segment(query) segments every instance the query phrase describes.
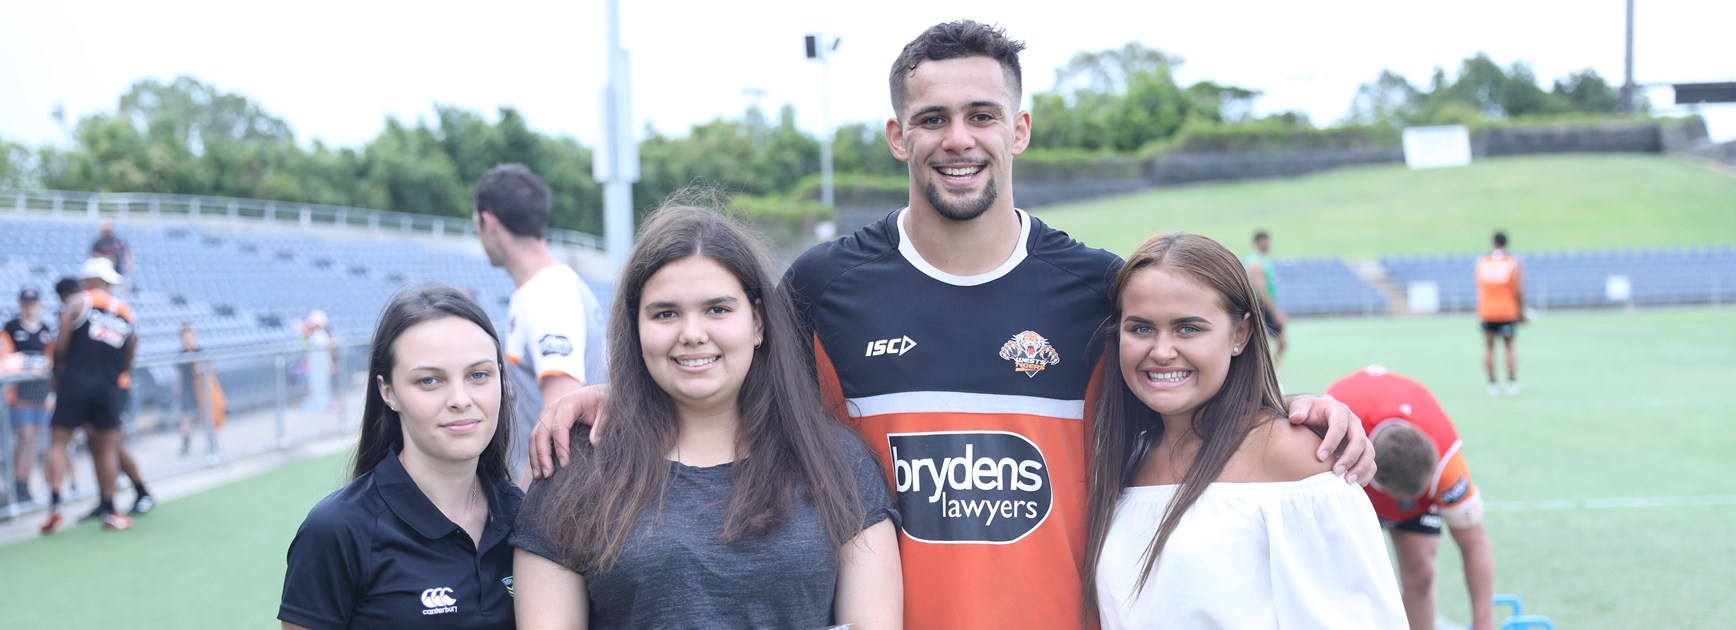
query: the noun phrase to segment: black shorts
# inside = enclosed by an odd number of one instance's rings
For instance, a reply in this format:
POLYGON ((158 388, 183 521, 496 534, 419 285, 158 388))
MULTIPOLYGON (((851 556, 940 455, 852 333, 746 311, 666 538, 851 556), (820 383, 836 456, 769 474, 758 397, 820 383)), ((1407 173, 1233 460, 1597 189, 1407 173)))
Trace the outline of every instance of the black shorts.
POLYGON ((1425 513, 1409 520, 1396 523, 1387 527, 1391 529, 1425 535, 1440 535, 1442 531, 1442 520, 1439 515, 1432 513, 1425 513))
POLYGON ((1281 336, 1283 331, 1283 326, 1276 321, 1271 311, 1265 306, 1260 307, 1262 316, 1268 335, 1273 336, 1281 336))
POLYGON ((76 390, 63 387, 57 395, 57 400, 51 421, 52 426, 70 429, 77 429, 88 423, 98 430, 112 430, 121 428, 121 419, 125 404, 125 391, 118 388, 100 388, 92 390, 76 390))
POLYGON ((1501 337, 1507 339, 1513 338, 1516 330, 1517 321, 1482 321, 1481 325, 1484 332, 1493 334, 1501 337))

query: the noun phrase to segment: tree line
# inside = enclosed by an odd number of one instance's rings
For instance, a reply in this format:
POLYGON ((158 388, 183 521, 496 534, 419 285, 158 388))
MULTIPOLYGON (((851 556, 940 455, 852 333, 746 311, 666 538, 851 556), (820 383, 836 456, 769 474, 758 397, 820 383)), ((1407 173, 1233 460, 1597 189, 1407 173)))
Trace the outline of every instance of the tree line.
MULTIPOLYGON (((494 120, 460 108, 436 105, 433 119, 409 124, 388 117, 380 134, 359 148, 299 145, 290 126, 258 103, 185 75, 168 82, 141 80, 122 94, 115 109, 78 120, 68 147, 28 147, 0 139, 0 188, 201 194, 373 208, 454 217, 470 215, 470 184, 494 164, 520 161, 544 176, 553 191, 552 226, 601 233, 601 190, 591 178, 592 150, 570 137, 537 133, 515 108, 500 108, 494 120)), ((1054 89, 1031 94, 1034 153, 1148 153, 1195 129, 1240 129, 1263 134, 1316 129, 1306 116, 1295 111, 1255 117, 1260 90, 1205 81, 1183 86, 1174 79, 1182 58, 1141 44, 1129 44, 1117 49, 1080 53, 1057 73, 1054 89)), ((644 208, 697 178, 721 184, 757 208, 780 205, 813 209, 809 194, 819 171, 819 139, 796 128, 794 110, 786 104, 774 118, 758 108, 691 127, 685 135, 668 135, 648 126, 640 146, 641 178, 634 188, 636 204, 644 208)), ((1350 117, 1339 126, 1395 126, 1482 121, 1571 114, 1614 114, 1620 110, 1620 93, 1589 68, 1543 87, 1523 61, 1504 68, 1481 53, 1464 60, 1453 77, 1439 67, 1421 88, 1389 69, 1356 90, 1350 117)), ((834 130, 834 167, 840 178, 887 182, 902 180, 906 168, 888 153, 882 124, 853 123, 834 130)))

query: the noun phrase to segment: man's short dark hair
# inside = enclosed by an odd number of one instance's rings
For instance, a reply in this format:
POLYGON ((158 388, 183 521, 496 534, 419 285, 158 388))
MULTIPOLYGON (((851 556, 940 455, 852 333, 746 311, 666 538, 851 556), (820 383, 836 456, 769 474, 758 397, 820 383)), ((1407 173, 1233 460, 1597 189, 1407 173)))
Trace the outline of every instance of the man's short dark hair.
POLYGON ((1397 424, 1383 428, 1376 437, 1375 444, 1377 472, 1374 480, 1381 490, 1393 498, 1402 501, 1411 500, 1419 497, 1428 490, 1439 462, 1439 452, 1430 438, 1415 427, 1407 424, 1397 424))
POLYGON ((1493 236, 1493 243, 1498 248, 1503 248, 1507 246, 1508 238, 1504 231, 1497 230, 1493 236))
POLYGON ((1253 233, 1252 239, 1256 243, 1269 239, 1269 235, 1267 231, 1263 230, 1258 230, 1253 233))
POLYGON ((63 303, 70 296, 77 293, 82 290, 82 283, 77 279, 69 276, 63 277, 56 282, 55 289, 57 295, 63 303))
POLYGON ((891 97, 895 115, 902 115, 902 107, 907 96, 907 78, 922 62, 981 56, 996 60, 1002 66, 1014 100, 1013 107, 1017 108, 1022 95, 1022 74, 1018 55, 1025 47, 1024 42, 1007 38, 1004 29, 969 20, 961 20, 932 26, 906 45, 892 66, 889 77, 891 97))
POLYGON ((491 214, 511 233, 517 236, 543 238, 547 229, 550 213, 550 190, 544 181, 526 166, 514 163, 496 166, 482 175, 474 186, 473 195, 474 212, 491 214))

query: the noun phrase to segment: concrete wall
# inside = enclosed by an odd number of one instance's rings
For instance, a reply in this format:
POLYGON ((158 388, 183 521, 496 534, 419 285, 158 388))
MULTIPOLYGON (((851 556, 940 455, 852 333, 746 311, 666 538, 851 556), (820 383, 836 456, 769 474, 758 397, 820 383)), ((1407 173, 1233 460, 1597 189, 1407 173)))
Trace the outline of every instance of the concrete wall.
POLYGON ((1659 124, 1655 122, 1629 122, 1571 123, 1517 127, 1485 127, 1473 132, 1472 143, 1473 156, 1490 157, 1520 155, 1589 152, 1657 153, 1663 150, 1659 124))
POLYGON ((1350 166, 1403 162, 1403 151, 1397 148, 1384 149, 1331 149, 1227 152, 1217 153, 1176 153, 1162 155, 1147 163, 1143 171, 1144 179, 1150 186, 1164 186, 1189 183, 1292 176, 1350 166))

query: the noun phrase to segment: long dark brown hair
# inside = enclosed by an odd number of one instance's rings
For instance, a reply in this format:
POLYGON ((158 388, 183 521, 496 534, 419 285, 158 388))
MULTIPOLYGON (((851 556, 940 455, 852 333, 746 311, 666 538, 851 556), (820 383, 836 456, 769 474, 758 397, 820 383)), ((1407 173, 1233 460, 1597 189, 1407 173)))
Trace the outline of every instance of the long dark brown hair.
MULTIPOLYGON (((395 361, 394 343, 408 329, 418 324, 447 317, 459 317, 477 325, 491 337, 496 349, 497 370, 505 365, 497 332, 484 311, 471 299, 450 286, 431 285, 421 288, 404 290, 395 295, 383 311, 372 341, 361 432, 352 467, 352 480, 370 471, 394 450, 404 448, 401 415, 386 405, 378 385, 381 380, 390 384, 395 361)), ((500 374, 501 402, 494 436, 480 455, 477 472, 482 479, 493 481, 511 481, 507 455, 511 442, 512 424, 510 391, 505 376, 500 374)))
POLYGON ((638 324, 642 292, 648 280, 668 263, 701 256, 722 265, 738 280, 763 322, 763 339, 737 396, 741 420, 735 450, 746 455, 731 465, 732 489, 724 515, 724 543, 766 534, 789 518, 794 502, 804 497, 813 503, 835 551, 862 530, 861 501, 838 438, 849 434, 824 407, 811 367, 811 351, 798 332, 794 311, 785 292, 776 290, 766 249, 743 227, 721 213, 721 196, 705 189, 687 189, 671 197, 647 220, 624 268, 609 319, 610 392, 608 398, 606 436, 593 448, 586 425, 575 426, 573 462, 550 479, 534 484, 524 507, 526 515, 545 530, 568 568, 580 573, 613 568, 641 515, 660 508, 673 477, 668 456, 681 430, 674 400, 652 378, 642 358, 638 324))
MULTIPOLYGON (((1249 434, 1258 425, 1284 416, 1286 412, 1270 355, 1258 299, 1240 261, 1226 247, 1209 238, 1184 232, 1158 234, 1141 245, 1123 267, 1114 282, 1114 310, 1106 325, 1105 371, 1094 411, 1095 449, 1088 500, 1089 519, 1084 580, 1085 602, 1097 602, 1096 574, 1105 539, 1119 498, 1138 462, 1132 461, 1142 440, 1153 450, 1164 439, 1161 415, 1136 398, 1121 374, 1119 344, 1124 292, 1132 278, 1145 270, 1163 268, 1186 275, 1213 289, 1233 322, 1248 321, 1250 337, 1240 354, 1232 357, 1224 385, 1195 412, 1191 430, 1203 443, 1162 517, 1158 531, 1146 551, 1135 593, 1143 589, 1163 548, 1183 515, 1218 476, 1249 434)), ((1087 605, 1088 616, 1096 606, 1087 605)))

